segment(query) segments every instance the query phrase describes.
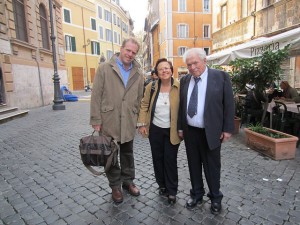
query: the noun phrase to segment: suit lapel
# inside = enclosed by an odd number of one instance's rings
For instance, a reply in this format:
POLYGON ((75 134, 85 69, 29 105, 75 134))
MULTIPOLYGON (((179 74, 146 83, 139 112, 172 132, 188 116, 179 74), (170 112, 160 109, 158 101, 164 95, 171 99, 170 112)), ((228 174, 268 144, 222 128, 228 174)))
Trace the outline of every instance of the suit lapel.
POLYGON ((184 95, 182 96, 187 96, 183 99, 183 103, 184 109, 183 109, 186 116, 187 111, 186 113, 187 106, 188 90, 190 81, 192 76, 189 74, 188 74, 185 80, 184 86, 183 87, 183 91, 184 95))
POLYGON ((211 71, 208 67, 207 83, 207 86, 205 100, 205 112, 207 107, 207 106, 210 101, 212 95, 210 94, 214 93, 212 91, 214 88, 214 76, 212 76, 211 71))

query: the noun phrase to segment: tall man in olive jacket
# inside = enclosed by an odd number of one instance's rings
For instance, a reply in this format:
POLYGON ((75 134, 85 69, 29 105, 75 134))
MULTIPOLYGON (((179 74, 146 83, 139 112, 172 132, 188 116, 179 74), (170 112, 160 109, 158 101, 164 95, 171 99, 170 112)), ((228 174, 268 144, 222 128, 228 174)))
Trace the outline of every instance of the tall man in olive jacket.
POLYGON ((121 186, 128 191, 131 195, 136 196, 140 194, 139 190, 133 182, 135 175, 133 148, 133 141, 136 130, 136 126, 141 100, 143 96, 143 89, 144 79, 139 65, 134 59, 139 50, 139 44, 134 38, 130 38, 123 41, 120 52, 112 57, 109 62, 102 63, 97 70, 93 85, 91 100, 90 123, 96 131, 102 131, 103 134, 113 137, 120 145, 120 163, 112 167, 106 174, 109 181, 109 185, 112 189, 112 198, 114 202, 119 203, 123 201, 123 195, 121 190, 121 186))
POLYGON ((183 58, 190 73, 180 80, 180 105, 178 119, 178 124, 179 136, 184 139, 188 162, 192 188, 190 192, 190 199, 186 202, 186 207, 191 209, 201 202, 205 193, 202 175, 202 168, 203 168, 209 191, 207 195, 211 201, 211 213, 218 214, 221 209, 221 202, 223 195, 220 189, 221 155, 220 151, 222 142, 227 141, 230 137, 234 129, 234 100, 231 82, 228 74, 223 71, 208 68, 206 65, 206 54, 204 50, 200 48, 192 48, 185 52, 183 58))

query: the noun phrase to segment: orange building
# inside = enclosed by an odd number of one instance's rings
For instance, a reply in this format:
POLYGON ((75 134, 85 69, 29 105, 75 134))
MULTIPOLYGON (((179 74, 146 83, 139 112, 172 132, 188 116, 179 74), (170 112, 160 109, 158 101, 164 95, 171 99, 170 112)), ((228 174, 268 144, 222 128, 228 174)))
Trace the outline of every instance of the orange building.
POLYGON ((204 48, 208 55, 210 53, 212 44, 211 35, 212 14, 211 9, 211 0, 196 1, 194 0, 174 0, 170 1, 162 0, 152 0, 149 6, 149 13, 145 27, 146 35, 150 36, 149 41, 151 43, 145 43, 146 48, 145 51, 150 51, 150 54, 143 54, 151 57, 148 60, 149 64, 153 68, 157 59, 164 57, 173 62, 174 70, 174 77, 180 78, 183 75, 187 73, 187 69, 182 59, 182 56, 188 48, 199 47, 204 48))

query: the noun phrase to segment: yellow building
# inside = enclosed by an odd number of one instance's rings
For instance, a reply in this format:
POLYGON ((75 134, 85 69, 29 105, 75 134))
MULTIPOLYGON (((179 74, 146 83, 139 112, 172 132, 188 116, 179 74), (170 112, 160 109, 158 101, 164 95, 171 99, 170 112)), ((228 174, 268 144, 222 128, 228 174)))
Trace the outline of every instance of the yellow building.
POLYGON ((97 0, 93 1, 85 0, 73 1, 69 0, 65 0, 63 4, 62 16, 63 18, 63 30, 65 41, 65 50, 67 71, 68 75, 69 87, 72 90, 82 90, 87 86, 92 86, 95 72, 100 62, 100 57, 104 60, 109 60, 114 53, 119 52, 123 40, 131 35, 131 26, 132 22, 128 13, 121 8, 118 0, 97 0))
POLYGON ((211 46, 212 42, 211 37, 211 25, 212 23, 211 0, 196 1, 192 0, 174 0, 170 1, 164 0, 153 0, 150 4, 149 9, 150 9, 147 21, 146 32, 151 36, 150 43, 152 47, 148 50, 151 51, 151 65, 154 66, 157 59, 164 57, 173 62, 174 70, 174 76, 179 78, 183 75, 187 73, 187 69, 182 59, 182 56, 188 48, 198 47, 202 48, 209 54, 211 50, 211 46), (157 15, 157 9, 159 10, 157 15))

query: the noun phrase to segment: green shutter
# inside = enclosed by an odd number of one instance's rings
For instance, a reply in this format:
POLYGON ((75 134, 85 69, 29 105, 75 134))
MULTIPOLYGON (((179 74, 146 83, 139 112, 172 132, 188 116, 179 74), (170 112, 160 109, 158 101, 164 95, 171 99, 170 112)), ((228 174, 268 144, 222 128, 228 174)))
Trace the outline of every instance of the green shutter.
POLYGON ((99 42, 95 43, 97 44, 97 55, 100 55, 100 46, 99 42))
POLYGON ((75 37, 71 37, 72 45, 72 51, 75 52, 76 52, 76 44, 75 37))
POLYGON ((70 11, 65 9, 64 10, 64 21, 70 23, 70 11))

